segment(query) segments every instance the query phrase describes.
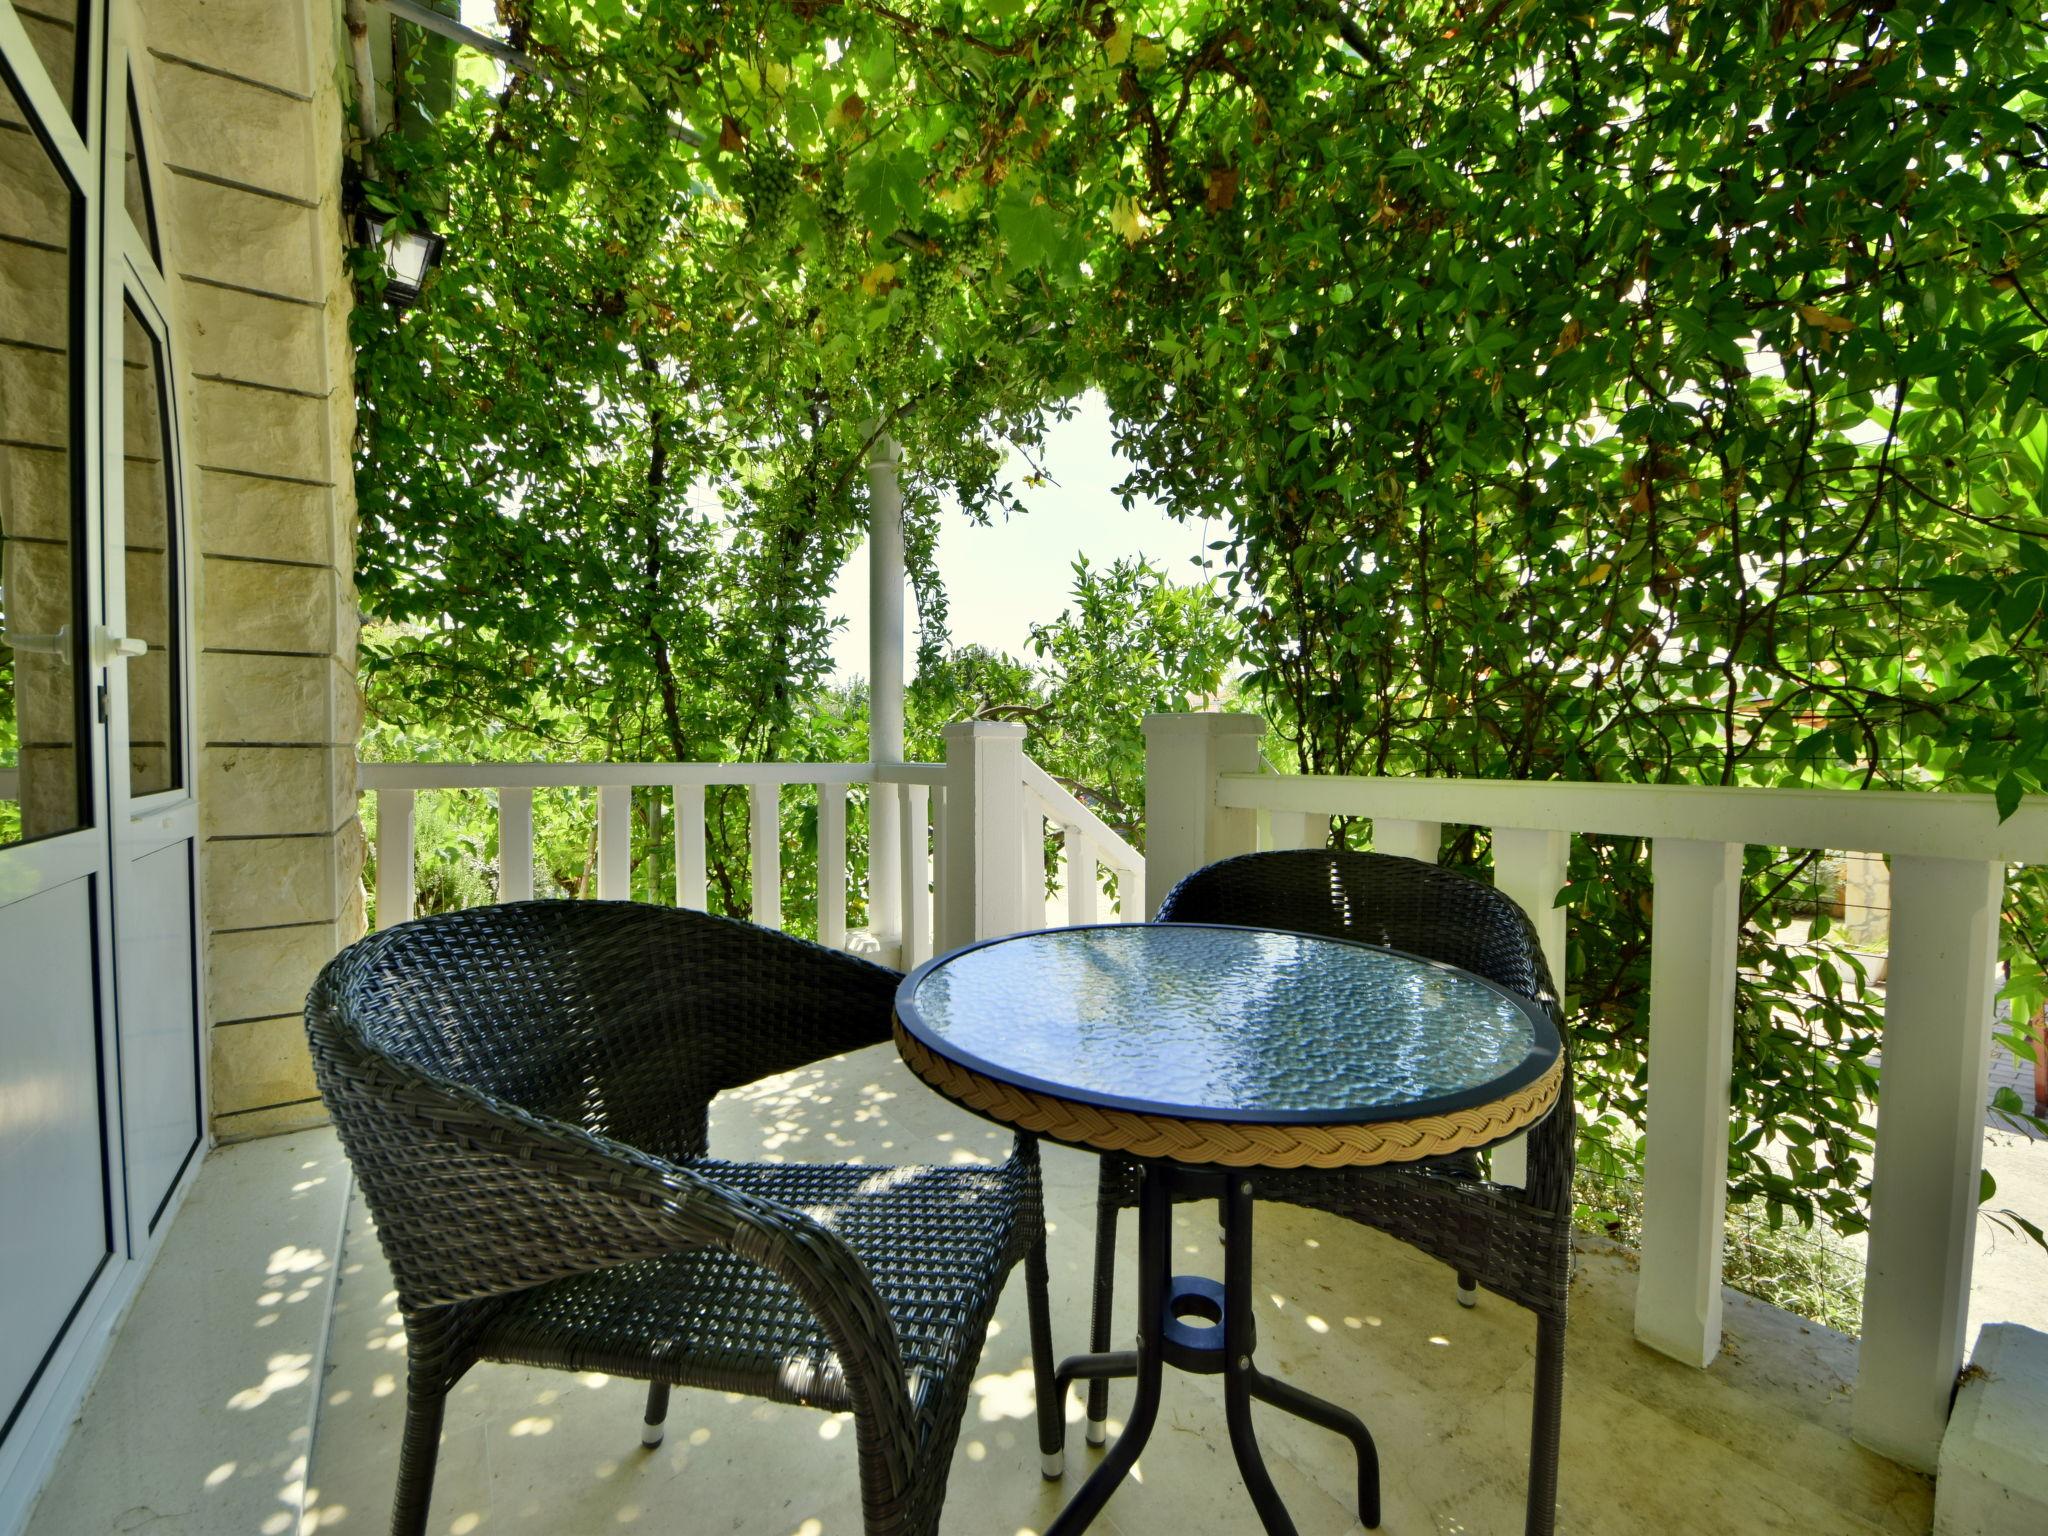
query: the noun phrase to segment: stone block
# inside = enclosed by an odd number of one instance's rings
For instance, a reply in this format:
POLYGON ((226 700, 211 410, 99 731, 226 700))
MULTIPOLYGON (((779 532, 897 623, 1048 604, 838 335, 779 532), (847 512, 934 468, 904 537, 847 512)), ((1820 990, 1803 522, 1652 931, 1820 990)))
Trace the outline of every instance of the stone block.
POLYGON ((209 941, 209 1024, 300 1014, 314 977, 339 948, 335 923, 214 934, 209 941))
POLYGON ((168 222, 172 237, 171 257, 182 275, 317 303, 326 297, 327 285, 319 257, 319 211, 245 190, 174 176, 161 188, 160 219, 168 222))
MULTIPOLYGON (((8 340, 0 340, 0 439, 45 447, 61 447, 68 440, 71 411, 69 356, 8 340)), ((12 298, 5 284, 0 284, 0 298, 12 298)), ((61 323, 61 310, 55 318, 61 323)))
POLYGON ((313 113, 310 103, 247 83, 166 60, 156 72, 156 92, 161 110, 160 156, 164 163, 309 205, 319 202, 321 185, 314 158, 313 113))
POLYGON ((331 485, 332 462, 328 457, 326 441, 328 401, 204 379, 195 384, 196 443, 194 457, 199 466, 331 485))
POLYGON ((206 923, 209 931, 332 922, 337 910, 336 837, 316 836, 217 839, 204 844, 202 871, 206 923))
POLYGON ((215 1115, 226 1115, 299 1101, 317 1094, 301 1013, 248 1023, 216 1026, 209 1030, 211 1102, 215 1115))
POLYGON ((330 488, 205 470, 197 478, 197 517, 200 547, 204 553, 264 560, 330 564, 334 557, 331 545, 334 493, 330 488))
POLYGON ((278 1106, 227 1114, 216 1111, 212 1118, 212 1129, 217 1142, 223 1145, 265 1137, 286 1134, 327 1124, 329 1117, 323 1101, 316 1097, 278 1106))
POLYGON ((283 656, 219 653, 201 656, 197 676, 201 740, 210 744, 260 743, 282 745, 325 745, 338 740, 354 741, 353 734, 337 735, 331 712, 330 679, 337 663, 322 656, 283 656))
POLYGON ((329 392, 325 309, 307 304, 188 282, 181 287, 189 363, 193 373, 322 396, 329 392))
POLYGON ((335 749, 323 746, 207 747, 201 757, 200 807, 202 834, 211 837, 286 836, 308 833, 331 834, 352 808, 337 816, 334 780, 337 765, 335 749))
POLYGON ((65 182, 53 171, 51 158, 32 134, 0 131, 0 234, 55 247, 69 244, 68 205, 65 182))
POLYGON ((211 558, 202 561, 204 585, 202 643, 207 648, 329 655, 335 649, 334 573, 324 568, 211 558))
POLYGON ((71 503, 69 457, 61 448, 44 448, 20 444, 0 445, 0 522, 9 538, 32 538, 69 543, 72 533, 73 508, 71 503))
POLYGON ((2048 1529, 2048 1335, 2017 1324, 1988 1324, 1981 1328, 1940 1446, 1933 1529, 1936 1536, 2037 1536, 2048 1529))
POLYGON ((142 7, 149 47, 153 52, 192 62, 303 96, 310 93, 311 81, 304 7, 271 0, 144 0, 142 7))

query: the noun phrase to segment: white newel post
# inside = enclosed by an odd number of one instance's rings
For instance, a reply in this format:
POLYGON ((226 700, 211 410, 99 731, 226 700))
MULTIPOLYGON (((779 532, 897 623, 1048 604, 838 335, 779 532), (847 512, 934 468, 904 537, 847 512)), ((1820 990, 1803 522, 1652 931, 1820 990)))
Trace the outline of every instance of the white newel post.
MULTIPOLYGON (((1551 973, 1552 984, 1562 1006, 1567 936, 1566 910, 1556 905, 1556 897, 1566 881, 1570 834, 1554 830, 1497 827, 1492 830, 1495 886, 1516 901, 1530 917, 1551 973)), ((1526 1143, 1519 1137, 1495 1149, 1491 1155, 1491 1176, 1498 1182, 1519 1187, 1526 1183, 1526 1143)))
POLYGON ((1215 781, 1223 773, 1256 773, 1260 766, 1259 746, 1265 727, 1262 718, 1252 715, 1206 713, 1145 716, 1147 835, 1144 910, 1136 915, 1140 921, 1155 913, 1168 892, 1185 876, 1212 862, 1257 850, 1257 819, 1254 811, 1218 808, 1215 781))
MULTIPOLYGON (((900 446, 884 432, 873 443, 868 465, 870 521, 869 606, 870 764, 901 763, 905 750, 904 697, 906 564, 899 476, 900 446)), ((869 931, 885 948, 900 943, 902 898, 900 810, 896 794, 877 784, 869 792, 869 931)))
POLYGON ((1920 1471, 1934 1471, 1958 1371, 1963 1364, 1992 1032, 1998 919, 2004 883, 2000 863, 1897 855, 1892 860, 1890 946, 1862 1335, 1852 1417, 1853 1437, 1872 1450, 1920 1471))
POLYGON ((1673 1358, 1701 1368, 1713 1362, 1720 1346, 1722 1313, 1722 1243, 1726 1204, 1730 1085, 1743 846, 1661 837, 1652 842, 1654 894, 1650 996, 1648 1105, 1643 1235, 1634 1332, 1643 1343, 1673 1358))
POLYGON ((1022 826, 1027 808, 1023 778, 1025 727, 1009 723, 970 721, 945 726, 947 770, 944 905, 935 947, 941 950, 1024 930, 1022 826))

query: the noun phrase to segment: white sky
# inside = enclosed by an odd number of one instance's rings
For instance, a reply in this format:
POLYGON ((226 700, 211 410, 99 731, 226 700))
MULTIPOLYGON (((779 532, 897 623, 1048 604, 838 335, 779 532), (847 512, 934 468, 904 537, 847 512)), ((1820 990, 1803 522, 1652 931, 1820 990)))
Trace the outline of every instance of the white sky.
MULTIPOLYGON (((1042 461, 1054 483, 1035 490, 1022 485, 1030 467, 1014 456, 1006 474, 1029 513, 979 528, 959 513, 949 513, 940 533, 938 565, 950 601, 949 630, 955 645, 980 644, 1029 660, 1030 625, 1054 620, 1068 604, 1075 556, 1085 553, 1097 567, 1126 556, 1147 555, 1174 581, 1192 581, 1210 535, 1202 522, 1175 523, 1156 503, 1140 501, 1126 512, 1113 489, 1126 473, 1125 462, 1115 454, 1106 401, 1091 393, 1071 420, 1051 426, 1042 461)), ((833 641, 835 682, 868 674, 867 546, 864 540, 837 578, 830 613, 847 621, 833 641)), ((906 598, 908 666, 914 666, 916 642, 914 603, 906 598)))

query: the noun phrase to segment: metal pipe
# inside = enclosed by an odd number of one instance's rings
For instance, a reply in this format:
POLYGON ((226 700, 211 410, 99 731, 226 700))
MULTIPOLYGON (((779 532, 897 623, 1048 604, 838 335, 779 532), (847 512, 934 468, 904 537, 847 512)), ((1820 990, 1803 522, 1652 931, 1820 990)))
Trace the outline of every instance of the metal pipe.
POLYGON ((376 82, 368 34, 368 22, 363 0, 344 0, 344 20, 349 34, 353 69, 356 81, 356 103, 359 128, 363 138, 366 167, 371 162, 375 143, 379 135, 376 107, 376 82))

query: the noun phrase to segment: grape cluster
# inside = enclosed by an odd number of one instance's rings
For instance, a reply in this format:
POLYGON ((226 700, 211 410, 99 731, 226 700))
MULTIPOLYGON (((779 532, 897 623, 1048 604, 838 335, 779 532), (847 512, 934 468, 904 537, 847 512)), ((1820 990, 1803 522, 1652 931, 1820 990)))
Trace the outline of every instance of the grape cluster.
POLYGON ((786 227, 796 183, 795 169, 791 161, 776 146, 764 146, 752 156, 743 198, 750 232, 760 238, 772 239, 780 235, 786 227))

